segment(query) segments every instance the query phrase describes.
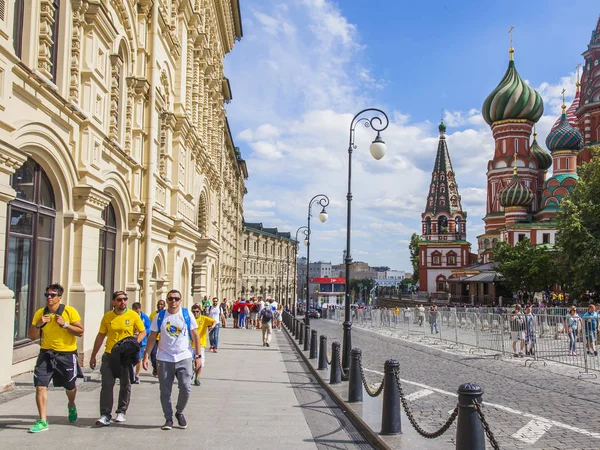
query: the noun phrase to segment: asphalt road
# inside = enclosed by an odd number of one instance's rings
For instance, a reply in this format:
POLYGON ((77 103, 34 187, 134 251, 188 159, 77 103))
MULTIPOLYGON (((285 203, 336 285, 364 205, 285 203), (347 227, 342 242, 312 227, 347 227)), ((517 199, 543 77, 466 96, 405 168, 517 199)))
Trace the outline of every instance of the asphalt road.
MULTIPOLYGON (((486 356, 459 354, 439 345, 434 347, 386 336, 355 327, 352 336, 352 346, 362 350, 363 365, 369 384, 376 385, 381 381, 385 359, 398 359, 405 394, 413 394, 410 404, 420 425, 431 432, 443 424, 456 404, 457 399, 454 395, 459 385, 465 382, 475 382, 484 388, 485 413, 491 428, 502 449, 600 449, 600 443, 600 382, 596 379, 578 379, 573 368, 568 371, 540 366, 526 367, 523 360, 496 360, 486 356)), ((342 343, 342 328, 340 323, 323 319, 313 320, 310 327, 327 336, 329 345, 336 340, 342 343)), ((454 425, 445 435, 439 438, 440 449, 453 448, 454 425)))

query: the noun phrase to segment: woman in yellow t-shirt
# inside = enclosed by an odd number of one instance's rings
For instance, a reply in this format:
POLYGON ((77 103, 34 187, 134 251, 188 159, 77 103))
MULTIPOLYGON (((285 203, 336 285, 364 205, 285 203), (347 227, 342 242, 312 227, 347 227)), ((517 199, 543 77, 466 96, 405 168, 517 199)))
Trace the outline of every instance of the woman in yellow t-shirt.
POLYGON ((205 354, 204 350, 207 343, 207 337, 208 331, 212 330, 215 327, 216 321, 210 317, 201 315, 201 305, 197 303, 192 306, 191 310, 198 325, 198 332, 200 340, 200 349, 195 349, 196 354, 200 356, 201 363, 199 368, 195 370, 194 379, 194 385, 199 386, 201 385, 199 378, 201 370, 205 363, 205 354))
MULTIPOLYGON (((160 339, 160 333, 158 333, 156 338, 156 342, 153 348, 150 356, 151 362, 153 369, 153 376, 157 378, 157 362, 156 358, 158 346, 158 342, 160 339)), ((152 322, 157 314, 167 306, 164 300, 158 300, 156 307, 157 309, 151 313, 149 317, 151 322, 152 322)))

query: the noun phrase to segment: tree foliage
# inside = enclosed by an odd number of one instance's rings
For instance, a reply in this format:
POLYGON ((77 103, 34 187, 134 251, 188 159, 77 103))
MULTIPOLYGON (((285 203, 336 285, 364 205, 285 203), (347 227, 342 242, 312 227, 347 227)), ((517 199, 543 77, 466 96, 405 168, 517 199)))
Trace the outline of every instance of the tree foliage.
POLYGON ((413 233, 410 240, 409 247, 410 255, 410 259, 412 264, 413 272, 412 278, 415 283, 419 281, 419 260, 420 256, 419 249, 419 244, 421 240, 419 235, 417 233, 413 233))
POLYGON ((558 230, 557 244, 561 265, 560 277, 570 282, 573 294, 591 291, 596 294, 600 293, 600 157, 600 147, 592 147, 592 152, 595 156, 592 161, 582 166, 579 171, 579 180, 571 195, 563 200, 556 218, 558 230))
POLYGON ((375 287, 375 280, 368 278, 361 279, 350 279, 350 291, 354 293, 354 298, 356 299, 360 298, 364 301, 368 299, 370 291, 375 287), (363 292, 363 298, 360 297, 361 285, 363 292))
POLYGON ((557 280, 557 274, 555 267, 556 252, 550 251, 540 247, 532 246, 528 239, 523 239, 513 247, 507 242, 498 242, 493 251, 493 257, 497 265, 497 269, 502 275, 501 283, 504 288, 512 292, 523 291, 531 295, 535 292, 549 289, 557 280))

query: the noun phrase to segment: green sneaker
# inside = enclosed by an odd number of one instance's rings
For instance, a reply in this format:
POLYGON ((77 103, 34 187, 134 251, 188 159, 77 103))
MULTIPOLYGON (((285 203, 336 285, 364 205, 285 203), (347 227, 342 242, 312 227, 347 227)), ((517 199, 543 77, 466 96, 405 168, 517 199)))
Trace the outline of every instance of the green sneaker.
POLYGON ((49 427, 47 422, 42 420, 38 420, 29 430, 30 433, 38 433, 44 431, 48 431, 49 427))
POLYGON ((70 423, 74 423, 77 419, 78 418, 77 409, 75 405, 72 407, 68 407, 68 419, 70 423))

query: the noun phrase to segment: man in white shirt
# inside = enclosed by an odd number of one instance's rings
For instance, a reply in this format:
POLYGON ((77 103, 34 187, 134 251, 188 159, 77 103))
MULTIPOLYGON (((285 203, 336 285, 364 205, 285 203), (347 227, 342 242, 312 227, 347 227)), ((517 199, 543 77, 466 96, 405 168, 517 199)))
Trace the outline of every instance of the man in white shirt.
POLYGON ((213 304, 209 307, 208 312, 208 316, 212 318, 216 322, 213 328, 209 333, 210 349, 213 353, 217 353, 219 334, 219 330, 221 322, 224 317, 217 297, 213 297, 213 304))
POLYGON ((170 430, 173 426, 173 411, 171 401, 171 394, 174 381, 177 377, 179 392, 175 416, 180 428, 187 428, 187 422, 183 413, 190 396, 193 369, 197 370, 202 363, 197 356, 192 367, 192 354, 190 340, 194 342, 195 348, 200 348, 200 341, 197 329, 198 325, 187 309, 181 309, 181 293, 174 289, 167 293, 167 308, 156 315, 152 322, 143 361, 143 368, 147 370, 149 356, 156 341, 156 336, 160 331, 161 337, 158 344, 157 359, 161 406, 166 420, 162 430, 170 430))

